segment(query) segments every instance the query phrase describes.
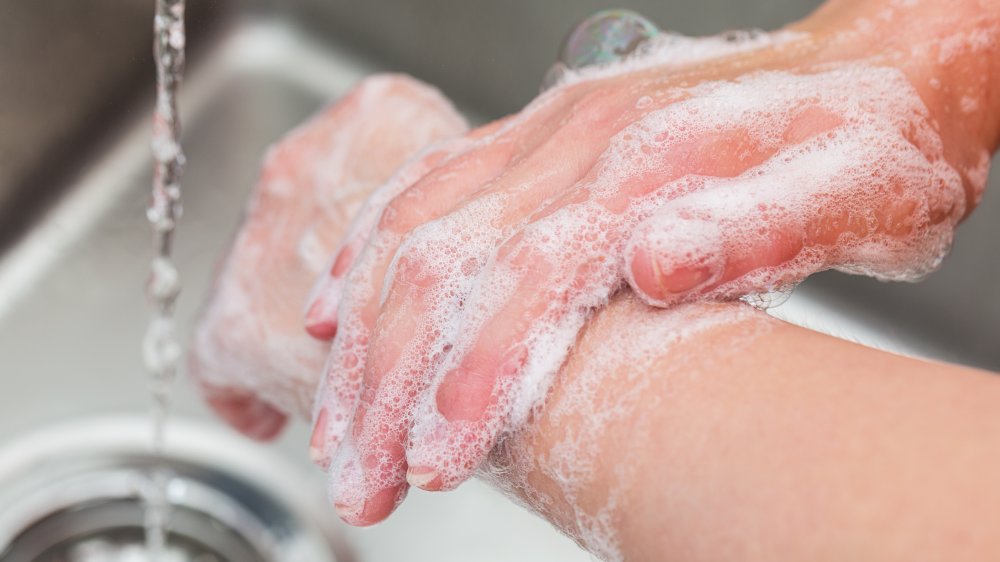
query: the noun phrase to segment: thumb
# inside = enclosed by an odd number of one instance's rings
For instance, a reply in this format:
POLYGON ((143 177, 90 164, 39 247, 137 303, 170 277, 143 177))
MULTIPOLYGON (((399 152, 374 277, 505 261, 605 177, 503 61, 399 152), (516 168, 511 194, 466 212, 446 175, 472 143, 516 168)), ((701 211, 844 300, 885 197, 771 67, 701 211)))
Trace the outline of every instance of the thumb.
POLYGON ((855 164, 866 160, 848 159, 856 165, 817 173, 817 167, 808 165, 773 166, 762 174, 717 182, 713 186, 670 202, 637 226, 625 250, 625 273, 632 288, 649 304, 662 307, 698 298, 734 299, 750 294, 773 291, 799 282, 815 272, 833 268, 850 273, 869 275, 884 280, 915 280, 936 268, 951 245, 954 228, 963 213, 960 185, 955 187, 955 178, 942 177, 931 165, 917 171, 898 166, 899 174, 855 164))

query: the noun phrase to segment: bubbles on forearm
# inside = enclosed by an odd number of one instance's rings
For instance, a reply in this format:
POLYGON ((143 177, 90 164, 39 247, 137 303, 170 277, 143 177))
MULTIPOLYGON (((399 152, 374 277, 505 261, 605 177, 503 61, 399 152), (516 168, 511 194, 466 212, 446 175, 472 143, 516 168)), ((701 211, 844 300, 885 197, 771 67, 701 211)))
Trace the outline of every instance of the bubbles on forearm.
POLYGON ((660 65, 677 65, 688 64, 741 51, 782 43, 805 37, 803 33, 784 32, 767 33, 760 29, 732 30, 710 37, 695 38, 660 29, 652 22, 638 13, 628 10, 615 9, 600 11, 577 24, 563 41, 556 63, 547 71, 542 83, 542 90, 587 79, 597 78, 660 65))

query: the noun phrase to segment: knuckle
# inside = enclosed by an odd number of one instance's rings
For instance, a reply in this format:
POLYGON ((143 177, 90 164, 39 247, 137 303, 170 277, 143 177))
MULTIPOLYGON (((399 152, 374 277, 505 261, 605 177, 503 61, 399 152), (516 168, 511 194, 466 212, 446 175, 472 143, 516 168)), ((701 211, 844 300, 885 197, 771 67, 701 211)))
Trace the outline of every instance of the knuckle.
POLYGON ((572 103, 571 119, 575 122, 587 126, 591 126, 609 122, 618 118, 622 113, 616 102, 616 93, 614 89, 602 86, 591 90, 583 94, 572 103))
POLYGON ((533 224, 513 236, 499 247, 497 253, 497 261, 510 268, 521 269, 534 266, 543 261, 547 261, 546 251, 551 249, 544 243, 549 239, 549 235, 542 229, 533 224))
POLYGON ((396 196, 386 205, 379 219, 379 229, 402 234, 406 233, 425 220, 426 214, 420 204, 420 198, 419 188, 415 186, 396 196))
POLYGON ((412 285, 424 286, 430 282, 430 272, 427 266, 428 259, 432 258, 435 247, 441 246, 429 225, 425 225, 415 229, 405 237, 394 255, 391 276, 394 282, 412 285))

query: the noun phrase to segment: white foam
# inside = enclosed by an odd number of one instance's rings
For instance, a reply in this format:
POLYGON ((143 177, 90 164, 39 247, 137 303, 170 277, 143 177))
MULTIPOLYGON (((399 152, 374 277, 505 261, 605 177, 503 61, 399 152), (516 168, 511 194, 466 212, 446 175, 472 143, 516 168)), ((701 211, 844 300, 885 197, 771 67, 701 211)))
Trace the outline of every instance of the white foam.
POLYGON ((689 37, 673 33, 664 32, 644 43, 631 55, 616 63, 588 66, 571 70, 566 68, 553 86, 558 87, 654 68, 670 70, 710 60, 764 48, 780 46, 808 38, 806 32, 782 31, 767 33, 757 30, 745 31, 732 31, 709 37, 689 37))
MULTIPOLYGON (((337 442, 346 432, 361 386, 365 358, 382 350, 369 348, 371 334, 360 307, 378 294, 378 304, 385 304, 391 290, 420 290, 419 296, 406 299, 405 319, 381 316, 379 330, 416 318, 419 324, 412 340, 404 343, 399 359, 361 399, 367 414, 363 427, 355 427, 334 460, 330 484, 333 498, 360 500, 404 482, 397 448, 405 445, 408 465, 436 468, 446 489, 466 479, 499 437, 517 431, 539 408, 582 326, 627 281, 631 253, 640 245, 670 259, 696 261, 722 272, 726 256, 753 255, 776 232, 800 235, 806 243, 800 252, 779 266, 759 268, 694 298, 728 298, 783 289, 817 270, 831 267, 884 279, 913 280, 936 268, 950 246, 953 229, 966 210, 961 178, 945 159, 938 131, 916 90, 899 69, 856 63, 811 73, 759 72, 667 92, 671 105, 651 110, 615 135, 585 180, 530 206, 546 214, 510 216, 527 185, 466 200, 449 214, 402 235, 376 229, 346 279, 338 333, 326 380, 333 402, 316 406, 334 408, 341 416, 328 433, 337 442), (447 375, 463 367, 468 354, 483 344, 498 357, 487 366, 504 370, 483 420, 449 422, 437 409, 437 393, 447 375), (522 333, 511 343, 495 323, 513 297, 525 316, 512 321, 522 333), (817 216, 850 226, 833 243, 816 241, 824 231, 817 216), (727 134, 743 140, 724 149, 707 150, 706 141, 724 139, 727 134), (788 140, 798 127, 815 128, 805 139, 788 140), (404 436, 409 429, 409 443, 386 445, 386 436, 404 436), (358 454, 365 471, 349 463, 358 454), (573 201, 552 210, 556 199, 573 201), (386 273, 375 267, 390 262, 386 273)), ((675 65, 796 41, 798 34, 752 35, 735 42, 679 38, 617 65, 583 70, 564 79, 562 86, 669 62, 675 65)), ((557 101, 559 94, 549 92, 497 131, 499 136, 557 101)), ((598 529, 607 524, 599 515, 580 526, 598 529)))
POLYGON ((544 427, 529 425, 521 432, 512 434, 491 453, 490 461, 478 473, 513 498, 541 514, 599 559, 610 561, 624 560, 619 526, 628 519, 627 506, 638 465, 624 459, 648 457, 651 418, 659 408, 660 393, 651 391, 654 381, 647 374, 655 372, 659 381, 690 376, 681 345, 707 331, 723 326, 741 325, 756 319, 756 323, 741 330, 746 341, 733 341, 733 350, 748 346, 770 326, 745 307, 718 307, 689 305, 667 310, 645 310, 630 296, 615 301, 606 317, 595 320, 599 343, 585 336, 577 348, 580 355, 560 375, 560 385, 539 416, 544 427), (609 440, 609 428, 628 429, 631 440, 609 440), (555 433, 545 428, 560 428, 555 433), (611 332, 606 326, 619 328, 611 332), (682 353, 671 355, 676 348, 682 353))
MULTIPOLYGON (((573 187, 588 192, 584 200, 561 208, 532 223, 525 220, 499 232, 494 225, 503 201, 477 213, 468 211, 477 201, 410 234, 400 254, 417 259, 444 283, 432 288, 425 329, 434 335, 429 344, 415 345, 386 379, 429 376, 415 415, 408 452, 410 464, 440 467, 446 488, 457 484, 498 435, 520 427, 536 408, 591 310, 604 305, 626 276, 626 243, 641 223, 659 211, 676 213, 680 201, 698 220, 671 223, 670 250, 701 256, 740 254, 732 242, 760 240, 762 228, 784 229, 799 223, 802 228, 827 205, 842 205, 849 217, 860 217, 868 227, 856 240, 841 238, 828 254, 806 251, 781 267, 756 271, 708 296, 724 297, 777 289, 827 266, 888 279, 914 279, 937 266, 950 243, 952 229, 964 210, 960 178, 943 159, 941 144, 918 95, 898 70, 859 65, 810 75, 770 72, 755 73, 731 82, 712 82, 690 89, 690 98, 650 113, 615 136, 598 164, 596 179, 573 187), (436 387, 482 339, 498 337, 483 332, 524 279, 537 279, 537 302, 522 342, 528 351, 518 377, 503 378, 484 422, 447 422, 436 409, 436 387), (684 175, 646 193, 625 193, 630 177, 669 177, 678 161, 649 155, 668 155, 676 147, 726 130, 744 130, 772 158, 734 178, 684 175), (912 200, 916 206, 909 217, 915 225, 912 237, 879 236, 877 210, 892 196, 912 200), (785 148, 784 131, 806 110, 821 110, 843 121, 828 134, 818 135, 798 145, 785 148), (451 349, 429 369, 421 364, 429 349, 451 349), (457 447, 444 449, 433 438, 444 426, 457 447), (741 230, 742 235, 705 234, 710 225, 741 230), (933 208, 950 209, 943 222, 930 224, 933 208), (457 266, 470 261, 478 266, 468 270, 457 266), (517 260, 526 251, 531 259, 517 260)), ((400 388, 387 385, 374 400, 389 403, 399 400, 400 388)))

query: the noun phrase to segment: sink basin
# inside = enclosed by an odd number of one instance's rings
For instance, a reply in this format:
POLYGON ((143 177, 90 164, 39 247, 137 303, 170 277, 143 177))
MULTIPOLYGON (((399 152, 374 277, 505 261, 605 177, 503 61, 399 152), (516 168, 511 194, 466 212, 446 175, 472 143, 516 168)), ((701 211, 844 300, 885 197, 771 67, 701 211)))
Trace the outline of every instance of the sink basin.
MULTIPOLYGON (((7 198, 0 174, 0 217, 16 216, 20 208, 8 202, 43 201, 17 232, 0 233, 0 346, 3 391, 0 395, 0 442, 12 440, 33 428, 99 414, 144 412, 148 402, 147 381, 138 350, 148 313, 142 290, 151 250, 145 211, 150 181, 148 82, 137 81, 133 101, 120 101, 120 117, 100 135, 101 124, 81 119, 77 125, 102 142, 92 146, 78 142, 80 161, 57 174, 23 173, 23 178, 48 178, 7 198)), ((414 18, 413 26, 430 25, 427 14, 410 14, 404 2, 381 0, 358 7, 357 21, 348 20, 347 3, 288 2, 287 14, 253 1, 218 18, 196 44, 181 99, 188 165, 184 180, 184 214, 175 249, 184 284, 177 314, 182 338, 187 338, 218 258, 236 227, 266 145, 367 74, 389 68, 416 71, 450 85, 474 121, 482 121, 527 100, 529 75, 552 59, 548 51, 515 70, 524 51, 504 52, 492 35, 487 62, 498 67, 497 76, 473 72, 465 87, 455 57, 466 56, 439 44, 446 39, 428 37, 428 48, 443 60, 441 67, 407 60, 392 39, 377 36, 378 9, 389 15, 414 18), (482 91, 509 93, 503 100, 487 97, 482 91)), ((1000 330, 1000 258, 994 242, 1000 223, 1000 186, 993 185, 979 210, 961 230, 954 252, 941 270, 922 284, 888 284, 831 273, 810 278, 775 314, 797 323, 898 352, 953 361, 1000 371, 1000 350, 993 341, 1000 330)), ((433 495, 415 491, 392 519, 372 529, 357 530, 336 523, 331 511, 321 516, 347 541, 358 560, 463 561, 543 560, 551 562, 591 560, 574 543, 480 482, 471 482, 453 493, 433 495)), ((736 12, 661 7, 652 1, 632 3, 661 22, 678 15, 676 30, 704 31, 727 26, 727 18, 743 17, 752 25, 775 25, 806 12, 816 1, 765 2, 742 2, 736 12)), ((283 457, 299 469, 300 487, 316 497, 325 496, 322 475, 306 461, 307 428, 299 423, 272 445, 246 444, 263 454, 283 457)), ((590 4, 561 5, 573 16, 557 17, 559 2, 546 9, 518 0, 509 9, 525 10, 527 20, 548 26, 532 30, 531 37, 552 37, 552 53, 562 33, 590 4)), ((207 422, 214 419, 183 379, 175 391, 174 416, 207 422)), ((469 3, 440 35, 453 40, 464 32, 452 29, 487 18, 469 3)), ((152 66, 146 44, 120 61, 152 66)), ((0 21, 14 4, 0 0, 0 21)), ((428 12, 447 10, 441 2, 429 2, 428 12)), ((39 136, 32 142, 55 143, 39 136)), ((730 4, 719 0, 705 6, 730 4)))
POLYGON ((74 420, 29 431, 0 448, 0 558, 6 562, 114 562, 140 559, 145 545, 144 512, 148 505, 164 506, 169 515, 169 549, 164 552, 163 562, 179 561, 210 562, 345 562, 351 556, 325 523, 326 506, 323 499, 298 486, 298 470, 272 454, 207 423, 176 419, 169 429, 170 443, 159 456, 149 452, 149 424, 144 415, 106 416, 74 420))

